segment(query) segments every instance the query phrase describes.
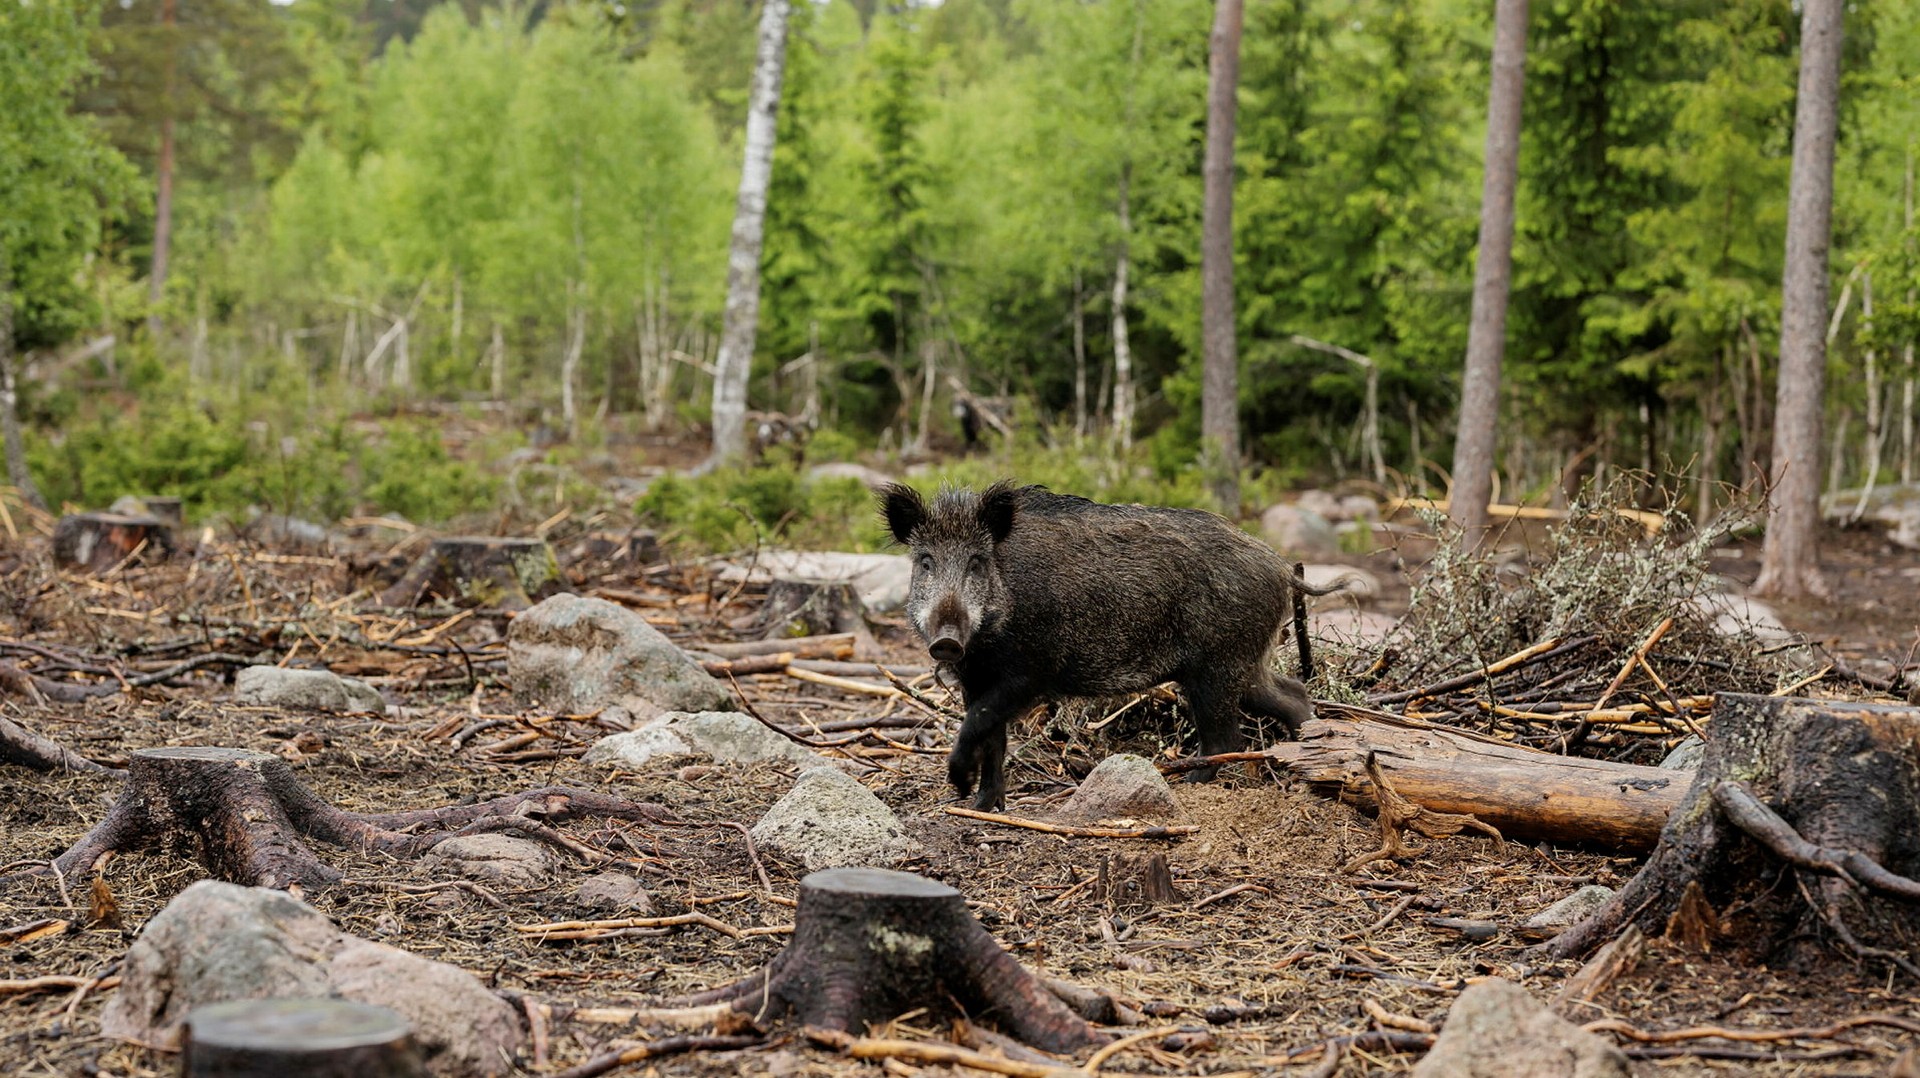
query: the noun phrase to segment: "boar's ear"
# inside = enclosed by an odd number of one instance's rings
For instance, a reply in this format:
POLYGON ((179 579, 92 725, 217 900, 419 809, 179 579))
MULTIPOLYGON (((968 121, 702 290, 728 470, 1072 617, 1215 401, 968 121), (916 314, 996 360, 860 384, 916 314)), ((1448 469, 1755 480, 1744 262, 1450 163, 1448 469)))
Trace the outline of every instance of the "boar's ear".
POLYGON ((888 529, 894 540, 903 545, 909 544, 912 533, 926 520, 927 508, 920 494, 912 488, 900 483, 892 483, 875 489, 875 493, 888 529))
POLYGON ((1015 520, 1017 509, 1017 490, 1010 481, 1002 480, 989 487, 980 497, 977 510, 977 517, 996 543, 1004 541, 1010 533, 1015 520))

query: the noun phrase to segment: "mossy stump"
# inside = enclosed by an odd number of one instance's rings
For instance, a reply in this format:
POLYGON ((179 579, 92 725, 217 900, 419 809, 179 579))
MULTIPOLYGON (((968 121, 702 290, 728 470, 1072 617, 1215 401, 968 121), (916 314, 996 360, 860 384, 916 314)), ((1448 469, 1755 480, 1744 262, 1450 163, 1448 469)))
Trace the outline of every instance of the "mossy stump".
POLYGON ((1012 1036, 1044 1051, 1067 1052, 1108 1041, 997 943, 968 911, 960 893, 949 886, 909 873, 869 868, 838 868, 811 873, 801 881, 793 936, 788 946, 755 976, 685 1001, 691 1004, 730 1003, 733 1010, 760 1019, 790 1018, 804 1026, 858 1034, 910 1011, 926 1008, 936 1017, 959 1016, 991 1020, 1012 1036))
POLYGON ((382 606, 407 609, 437 600, 463 607, 486 607, 512 611, 525 610, 536 601, 566 589, 553 549, 540 538, 464 536, 435 539, 399 580, 381 595, 382 606))
POLYGON ((428 1073, 405 1019, 388 1008, 338 999, 287 998, 231 1001, 195 1008, 186 1019, 181 1078, 425 1078, 428 1073))

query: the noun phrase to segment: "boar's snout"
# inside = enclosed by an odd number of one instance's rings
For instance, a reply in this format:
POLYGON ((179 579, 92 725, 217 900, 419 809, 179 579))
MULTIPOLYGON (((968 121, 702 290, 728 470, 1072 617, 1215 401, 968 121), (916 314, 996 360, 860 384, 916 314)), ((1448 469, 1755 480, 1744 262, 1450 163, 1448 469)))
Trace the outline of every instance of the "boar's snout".
POLYGON ((964 646, 956 633, 950 629, 944 630, 933 639, 929 646, 929 654, 935 660, 941 662, 954 662, 959 660, 964 652, 964 646))

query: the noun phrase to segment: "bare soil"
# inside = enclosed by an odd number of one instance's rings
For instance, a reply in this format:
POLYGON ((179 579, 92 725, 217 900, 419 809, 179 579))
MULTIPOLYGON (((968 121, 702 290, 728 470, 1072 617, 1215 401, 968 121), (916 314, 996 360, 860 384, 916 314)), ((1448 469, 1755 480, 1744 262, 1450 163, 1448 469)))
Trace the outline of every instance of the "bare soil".
MULTIPOLYGON (((1436 1024, 1472 978, 1505 976, 1550 999, 1574 966, 1546 964, 1516 930, 1528 917, 1589 881, 1617 885, 1638 863, 1599 851, 1455 839, 1431 842, 1414 861, 1342 875, 1339 865, 1380 845, 1372 820, 1269 774, 1175 786, 1197 833, 1164 842, 1181 900, 1152 910, 1111 910, 1081 887, 1111 854, 1142 850, 1150 841, 1065 838, 952 817, 942 758, 951 729, 932 728, 842 750, 874 765, 866 783, 901 816, 923 852, 905 867, 957 886, 990 933, 1031 968, 1154 1006, 1150 1022, 1205 1033, 1176 1042, 1151 1040, 1110 1062, 1109 1071, 1155 1074, 1305 1073, 1326 1039, 1370 1028, 1364 1005, 1436 1024), (1260 1018, 1210 1025, 1198 1012, 1233 1001, 1267 1009, 1260 1018), (1478 942, 1429 921, 1440 916, 1493 921, 1495 936, 1478 942)), ((236 652, 367 677, 396 705, 384 716, 337 716, 236 707, 219 666, 161 685, 64 705, 0 696, 0 712, 101 761, 150 745, 218 745, 281 753, 323 798, 359 812, 413 808, 555 784, 579 784, 667 805, 691 827, 576 821, 563 829, 641 878, 662 915, 696 908, 739 928, 789 924, 799 868, 762 856, 774 890, 766 892, 740 833, 791 784, 780 769, 617 772, 569 756, 602 731, 590 718, 516 712, 505 685, 504 614, 445 610, 393 617, 366 608, 370 556, 288 555, 220 544, 174 564, 93 580, 53 575, 41 540, 27 540, 0 563, 0 660, 64 680, 98 681, 97 674, 62 672, 47 654, 113 656, 128 672, 207 651, 236 652), (548 758, 504 762, 489 743, 537 729, 548 758)), ((488 984, 562 1006, 633 1006, 724 984, 756 969, 781 948, 779 935, 733 939, 697 925, 597 942, 545 943, 515 926, 594 915, 575 902, 577 884, 607 867, 573 858, 549 887, 494 891, 497 907, 406 862, 321 848, 348 881, 306 898, 346 930, 466 968, 488 984)), ((0 895, 0 1074, 31 1076, 174 1074, 176 1060, 100 1037, 97 1019, 111 988, 19 988, 30 977, 109 977, 141 926, 203 871, 186 858, 116 856, 100 874, 119 910, 119 925, 91 924, 88 889, 49 878, 0 895), (66 933, 9 944, 4 929, 46 917, 72 921, 66 933)), ((1837 955, 1813 969, 1755 969, 1656 940, 1647 959, 1598 998, 1584 1018, 1617 1018, 1644 1032, 1712 1024, 1761 1031, 1816 1027, 1868 1012, 1920 1019, 1920 987, 1837 955)), ((1781 618, 1850 659, 1902 663, 1920 625, 1920 559, 1863 533, 1836 533, 1824 549, 1836 601, 1781 605, 1781 618)), ((1091 705, 1031 719, 1015 736, 1010 814, 1039 817, 1100 754, 1120 748, 1171 756, 1181 743, 1168 706, 1145 706, 1097 734, 1085 728, 1111 708, 1091 705)), ((97 823, 118 788, 112 779, 0 768, 0 866, 48 861, 97 823)), ((681 641, 721 639, 753 602, 688 565, 636 568, 569 564, 576 590, 619 594, 681 641)), ((1781 1060, 1638 1059, 1635 1074, 1883 1075, 1914 1037, 1870 1026, 1829 1038, 1681 1043, 1780 1055, 1781 1060)), ((844 693, 774 674, 741 678, 739 687, 767 718, 787 725, 919 713, 910 702, 844 693)), ((880 1074, 791 1036, 745 1053, 676 1055, 642 1065, 659 1074, 880 1074)), ((559 1020, 541 1073, 579 1063, 631 1029, 559 1020)), ((1405 1074, 1418 1057, 1364 1049, 1346 1054, 1335 1075, 1405 1074)), ((903 624, 882 622, 880 639, 897 662, 922 661, 903 624)), ((1384 609, 1406 602, 1388 552, 1355 559, 1390 581, 1384 609)), ((1751 581, 1758 549, 1741 546, 1719 564, 1731 578, 1751 581)), ((909 1014, 881 1033, 942 1037, 909 1014)))

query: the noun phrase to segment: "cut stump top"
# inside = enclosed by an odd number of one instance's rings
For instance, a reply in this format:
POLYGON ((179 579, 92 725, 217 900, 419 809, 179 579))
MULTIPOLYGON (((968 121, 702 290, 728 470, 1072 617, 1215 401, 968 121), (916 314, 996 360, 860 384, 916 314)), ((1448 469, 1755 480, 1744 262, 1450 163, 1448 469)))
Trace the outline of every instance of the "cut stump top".
POLYGON ((267 1049, 290 1053, 332 1051, 389 1044, 411 1033, 405 1018, 385 1007, 333 998, 247 999, 206 1005, 191 1011, 186 1021, 189 1042, 211 1047, 258 1050, 267 1049))
POLYGON ((805 876, 801 882, 803 890, 840 895, 940 899, 959 897, 959 892, 950 886, 915 874, 885 869, 861 867, 846 867, 818 871, 805 876))
POLYGON ((211 746, 175 746, 140 749, 129 754, 131 759, 160 762, 190 762, 243 764, 280 760, 272 754, 243 749, 211 746))

